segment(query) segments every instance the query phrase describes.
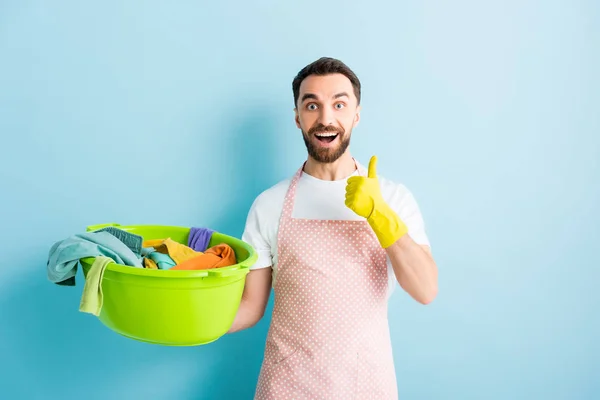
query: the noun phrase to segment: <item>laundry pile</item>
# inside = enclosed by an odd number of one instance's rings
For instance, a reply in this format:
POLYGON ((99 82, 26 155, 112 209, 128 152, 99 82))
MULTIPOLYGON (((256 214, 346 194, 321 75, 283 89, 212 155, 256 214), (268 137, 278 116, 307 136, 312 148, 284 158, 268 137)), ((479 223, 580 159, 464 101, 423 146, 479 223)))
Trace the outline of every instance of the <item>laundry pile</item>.
POLYGON ((81 258, 95 257, 95 260, 87 274, 80 305, 80 311, 99 315, 102 305, 102 295, 101 282, 106 266, 112 262, 133 267, 160 270, 200 270, 230 266, 237 263, 235 253, 229 245, 222 243, 208 248, 213 232, 211 229, 194 227, 190 229, 187 246, 169 238, 145 240, 140 236, 111 226, 91 232, 80 233, 55 243, 50 249, 47 264, 47 274, 50 281, 59 285, 74 286, 76 273, 81 258))

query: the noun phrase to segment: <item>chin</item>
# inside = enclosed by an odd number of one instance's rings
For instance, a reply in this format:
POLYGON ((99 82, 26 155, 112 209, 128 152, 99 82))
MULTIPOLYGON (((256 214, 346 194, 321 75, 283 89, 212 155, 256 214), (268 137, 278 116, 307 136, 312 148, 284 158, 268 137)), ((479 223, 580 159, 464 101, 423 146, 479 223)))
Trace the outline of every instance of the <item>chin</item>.
POLYGON ((307 146, 308 154, 316 161, 322 163, 332 163, 338 160, 346 151, 349 146, 340 145, 335 148, 317 148, 314 146, 307 146))

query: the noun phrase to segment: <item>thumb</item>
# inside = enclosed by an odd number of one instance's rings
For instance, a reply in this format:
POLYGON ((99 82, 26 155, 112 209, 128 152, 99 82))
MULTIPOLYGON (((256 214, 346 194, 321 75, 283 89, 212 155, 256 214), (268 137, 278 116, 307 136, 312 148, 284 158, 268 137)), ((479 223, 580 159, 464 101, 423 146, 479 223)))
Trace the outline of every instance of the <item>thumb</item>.
POLYGON ((368 177, 371 178, 375 178, 377 177, 376 170, 377 157, 376 156, 372 156, 372 157, 370 160, 368 168, 368 177))

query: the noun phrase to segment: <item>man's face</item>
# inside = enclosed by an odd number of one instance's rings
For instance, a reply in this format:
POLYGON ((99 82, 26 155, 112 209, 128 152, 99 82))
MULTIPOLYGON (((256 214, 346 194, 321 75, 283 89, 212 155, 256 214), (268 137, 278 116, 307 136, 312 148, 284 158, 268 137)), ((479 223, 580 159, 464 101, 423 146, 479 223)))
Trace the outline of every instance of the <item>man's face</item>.
POLYGON ((309 155, 317 161, 323 163, 330 163, 336 161, 346 150, 349 144, 352 130, 360 120, 359 113, 360 109, 350 80, 342 74, 332 74, 323 76, 312 75, 303 80, 300 86, 297 108, 295 109, 297 126, 302 132, 309 155))

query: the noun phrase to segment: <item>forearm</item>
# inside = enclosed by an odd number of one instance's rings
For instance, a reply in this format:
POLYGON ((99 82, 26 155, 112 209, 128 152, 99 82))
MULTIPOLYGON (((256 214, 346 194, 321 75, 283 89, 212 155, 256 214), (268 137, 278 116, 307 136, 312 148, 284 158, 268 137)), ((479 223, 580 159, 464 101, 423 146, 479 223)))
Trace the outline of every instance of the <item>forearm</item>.
POLYGON ((232 325, 227 333, 232 333, 236 332, 253 327, 257 323, 258 323, 263 316, 265 312, 260 310, 255 306, 249 302, 242 299, 234 320, 232 325))
POLYGON ((438 288, 438 273, 436 264, 432 256, 420 245, 414 242, 408 234, 404 234, 403 236, 386 249, 386 251, 391 261, 396 278, 403 289, 413 298, 417 301, 423 304, 427 304, 433 301, 437 294, 438 288))

